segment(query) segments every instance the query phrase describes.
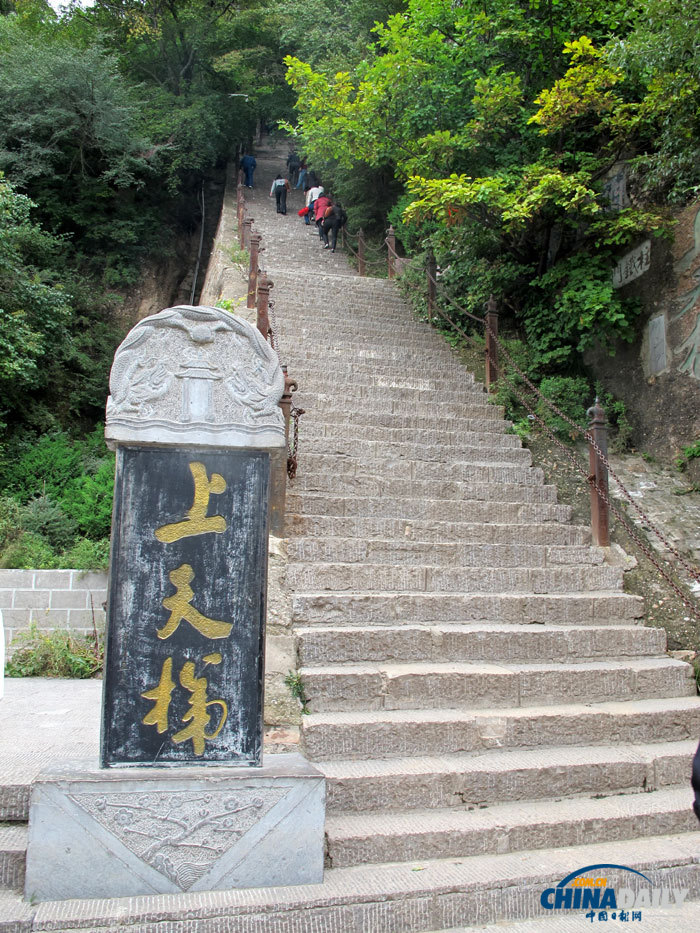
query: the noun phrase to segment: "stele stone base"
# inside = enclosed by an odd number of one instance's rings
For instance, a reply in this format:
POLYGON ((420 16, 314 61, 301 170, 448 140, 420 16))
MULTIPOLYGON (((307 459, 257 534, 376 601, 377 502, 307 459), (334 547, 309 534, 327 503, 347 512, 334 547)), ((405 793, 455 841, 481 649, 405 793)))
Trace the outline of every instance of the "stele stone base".
POLYGON ((39 901, 78 898, 104 898, 236 888, 320 883, 323 879, 325 801, 325 778, 299 754, 268 755, 264 767, 242 767, 98 768, 96 761, 73 761, 54 766, 40 775, 32 789, 25 889, 25 898, 39 901))

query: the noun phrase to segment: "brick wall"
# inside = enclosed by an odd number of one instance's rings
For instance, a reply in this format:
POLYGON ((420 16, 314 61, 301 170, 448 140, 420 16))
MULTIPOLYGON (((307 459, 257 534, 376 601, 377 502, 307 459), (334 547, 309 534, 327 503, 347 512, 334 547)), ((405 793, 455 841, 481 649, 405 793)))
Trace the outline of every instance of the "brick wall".
POLYGON ((93 617, 99 631, 104 631, 105 621, 104 604, 106 600, 107 574, 102 572, 70 570, 0 570, 0 621, 4 630, 5 642, 8 646, 18 632, 29 627, 32 620, 41 629, 69 629, 78 633, 93 633, 93 617))

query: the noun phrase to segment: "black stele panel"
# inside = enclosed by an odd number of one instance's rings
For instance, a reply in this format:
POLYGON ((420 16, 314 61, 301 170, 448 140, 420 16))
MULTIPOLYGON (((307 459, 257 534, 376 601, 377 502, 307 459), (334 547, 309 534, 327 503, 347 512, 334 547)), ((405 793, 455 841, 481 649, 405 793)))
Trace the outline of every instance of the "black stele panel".
POLYGON ((267 452, 192 448, 149 448, 122 446, 118 450, 110 578, 101 753, 103 765, 221 762, 257 765, 261 763, 269 460, 267 452))

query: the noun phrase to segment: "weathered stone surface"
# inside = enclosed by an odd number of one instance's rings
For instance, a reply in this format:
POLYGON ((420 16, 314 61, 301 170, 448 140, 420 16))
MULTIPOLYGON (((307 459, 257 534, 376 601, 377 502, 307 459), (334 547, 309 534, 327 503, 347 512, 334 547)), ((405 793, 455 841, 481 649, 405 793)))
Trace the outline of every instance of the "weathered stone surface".
POLYGON ((470 709, 526 706, 546 706, 554 704, 696 695, 695 682, 689 665, 666 658, 552 664, 501 664, 442 662, 336 666, 303 668, 301 672, 311 711, 445 708, 470 709))
POLYGON ((643 743, 650 734, 661 736, 672 742, 693 740, 700 730, 700 705, 692 696, 681 698, 626 701, 573 705, 569 703, 546 707, 537 706, 494 710, 454 710, 444 709, 396 710, 310 713, 304 720, 304 748, 313 760, 361 760, 375 757, 392 758, 448 755, 481 750, 607 744, 614 746, 643 743))
POLYGON ((597 625, 617 625, 632 622, 644 614, 641 598, 622 594, 602 593, 598 595, 564 596, 557 594, 428 594, 332 593, 302 593, 293 599, 293 618, 297 624, 336 623, 347 625, 385 624, 401 620, 421 622, 438 619, 460 623, 474 621, 526 625, 533 624, 584 625, 592 622, 597 625))
POLYGON ((28 899, 42 901, 75 898, 110 897, 322 882, 323 873, 324 778, 299 755, 275 755, 262 769, 180 769, 173 771, 138 769, 97 770, 93 762, 72 762, 39 776, 32 793, 25 892, 28 899))
POLYGON ((106 658, 102 758, 103 764, 210 761, 259 763, 262 743, 262 694, 267 544, 267 504, 270 456, 263 451, 136 448, 120 445, 118 455, 114 526, 112 539, 108 645, 106 658))
POLYGON ((327 826, 329 860, 334 868, 377 862, 424 860, 433 858, 466 857, 517 851, 580 845, 633 838, 638 833, 654 836, 693 831, 697 824, 692 822, 694 816, 687 806, 687 792, 684 787, 661 790, 657 795, 623 795, 599 800, 592 813, 590 801, 581 799, 509 804, 469 811, 441 810, 348 815, 329 818, 327 826))
POLYGON ((594 626, 566 627, 547 625, 529 626, 432 623, 422 625, 405 623, 401 625, 365 627, 321 626, 297 629, 299 660, 303 666, 335 663, 383 661, 463 661, 544 662, 603 659, 663 654, 666 643, 664 630, 633 626, 594 626))
POLYGON ((587 794, 638 793, 648 789, 679 784, 678 769, 686 767, 698 743, 691 741, 613 748, 593 746, 486 752, 476 755, 453 755, 440 758, 418 757, 365 761, 331 761, 317 763, 327 778, 328 811, 333 813, 476 806, 507 801, 547 799, 587 794))
POLYGON ((110 379, 110 395, 107 406, 105 436, 110 443, 184 444, 218 447, 275 448, 284 445, 284 428, 281 410, 278 405, 285 384, 277 356, 255 327, 241 318, 217 308, 181 306, 142 320, 132 329, 116 352, 110 379))

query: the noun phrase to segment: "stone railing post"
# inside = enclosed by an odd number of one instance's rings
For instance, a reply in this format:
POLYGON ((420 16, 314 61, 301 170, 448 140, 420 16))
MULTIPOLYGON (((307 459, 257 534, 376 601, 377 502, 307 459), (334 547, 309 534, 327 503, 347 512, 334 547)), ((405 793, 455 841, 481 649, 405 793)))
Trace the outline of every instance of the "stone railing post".
POLYGON ((248 309, 256 309, 259 253, 262 236, 257 233, 251 233, 250 240, 250 257, 248 281, 247 306, 248 309))
POLYGON ((396 274, 396 239, 393 225, 390 225, 386 237, 387 250, 388 268, 388 278, 391 279, 395 278, 396 274))
POLYGON ((362 228, 360 228, 357 235, 358 243, 358 272, 360 276, 365 276, 365 248, 364 233, 362 228))
MULTIPOLYGON (((603 547, 610 547, 609 524, 609 512, 608 503, 599 495, 597 490, 601 491, 607 499, 609 493, 608 484, 608 471, 606 465, 602 461, 589 441, 589 449, 591 524, 593 544, 603 547)), ((593 406, 588 409, 586 414, 589 421, 589 432, 593 440, 607 459, 607 424, 604 410, 596 398, 593 406)))
POLYGON ((498 305, 493 295, 492 295, 486 304, 485 331, 485 383, 487 391, 498 379, 498 356, 497 343, 496 339, 498 334, 498 305))
POLYGON ((257 286, 257 316, 256 325, 266 342, 269 338, 270 333, 269 306, 270 291, 275 285, 264 272, 259 278, 257 286))
POLYGON ((37 901, 187 893, 193 887, 202 892, 240 887, 321 883, 323 876, 324 777, 297 754, 275 755, 263 763, 263 700, 271 455, 286 453, 284 417, 279 404, 286 384, 277 354, 247 320, 215 307, 174 307, 138 322, 116 351, 106 412, 105 439, 117 450, 99 767, 91 758, 47 768, 36 780, 31 805, 25 883, 26 898, 37 901), (247 832, 265 845, 248 844, 243 872, 240 855, 228 857, 247 832), (188 848, 173 844, 173 824, 187 842, 188 848), (193 876, 192 846, 198 853, 193 876))
POLYGON ((434 253, 431 251, 429 254, 427 264, 427 295, 428 317, 429 322, 432 323, 433 314, 435 310, 437 293, 436 287, 437 265, 434 253))

